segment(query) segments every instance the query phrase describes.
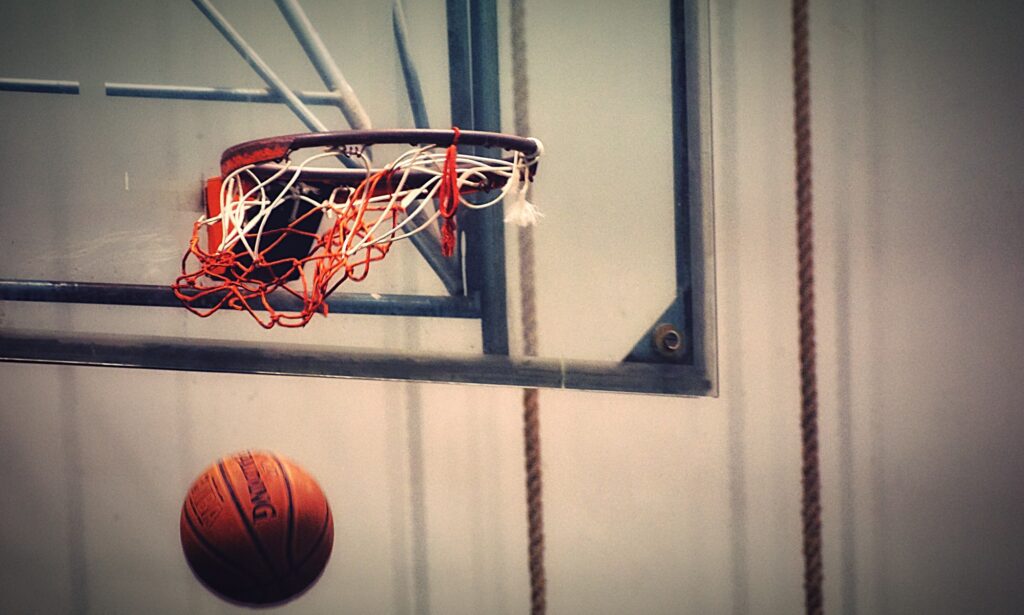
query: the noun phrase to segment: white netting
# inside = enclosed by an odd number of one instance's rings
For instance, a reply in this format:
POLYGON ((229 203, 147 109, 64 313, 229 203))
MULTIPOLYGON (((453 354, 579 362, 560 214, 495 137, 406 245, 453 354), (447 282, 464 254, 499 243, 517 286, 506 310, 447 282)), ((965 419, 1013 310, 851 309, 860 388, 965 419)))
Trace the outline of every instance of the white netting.
POLYGON ((339 150, 322 150, 297 163, 287 159, 276 165, 246 165, 230 173, 221 182, 218 202, 196 223, 181 275, 173 286, 176 293, 193 312, 205 316, 226 305, 248 311, 264 326, 303 326, 317 311, 325 311, 324 301, 343 281, 364 279, 371 263, 384 258, 392 242, 425 232, 438 233, 442 252, 450 257, 455 245, 455 214, 458 208, 481 209, 506 201, 506 222, 532 225, 540 214, 525 198, 533 166, 541 151, 538 141, 538 154, 529 156, 514 150, 509 160, 458 153, 456 146, 423 146, 411 148, 382 169, 373 169, 362 148, 345 150, 343 155, 362 161, 365 170, 342 182, 340 173, 314 165, 339 156, 339 150), (297 312, 279 312, 272 308, 267 296, 280 288, 301 300, 303 307, 297 312), (484 202, 474 202, 464 196, 472 192, 495 193, 484 202), (256 312, 267 311, 266 318, 256 312))

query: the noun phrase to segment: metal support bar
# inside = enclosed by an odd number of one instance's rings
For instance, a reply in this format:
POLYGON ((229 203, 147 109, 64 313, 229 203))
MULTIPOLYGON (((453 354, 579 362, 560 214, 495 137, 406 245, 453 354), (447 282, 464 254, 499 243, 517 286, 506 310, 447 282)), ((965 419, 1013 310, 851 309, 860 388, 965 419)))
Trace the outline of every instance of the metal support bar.
MULTIPOLYGON (((169 287, 152 285, 20 280, 0 280, 0 300, 162 307, 183 307, 169 287)), ((330 313, 449 318, 480 318, 479 299, 475 296, 429 296, 389 294, 340 293, 328 298, 327 305, 330 313)), ((296 297, 283 293, 272 295, 269 300, 274 310, 299 311, 303 305, 296 297)), ((211 307, 215 300, 197 300, 194 306, 201 309, 211 307)), ((258 311, 264 308, 254 305, 258 311)))
MULTIPOLYGON (((449 69, 450 115, 452 125, 461 128, 473 128, 473 96, 471 66, 469 15, 468 0, 446 0, 446 17, 449 69)), ((459 262, 464 262, 465 256, 461 244, 456 246, 456 257, 459 262)))
POLYGON ((354 91, 345 78, 297 0, 276 0, 276 4, 323 81, 330 90, 339 94, 337 105, 349 124, 354 129, 371 129, 371 121, 358 99, 354 91))
MULTIPOLYGON (((478 129, 477 112, 484 114, 483 122, 500 130, 500 117, 493 106, 498 104, 497 83, 496 31, 490 39, 475 41, 492 33, 488 19, 497 19, 494 15, 481 18, 471 14, 488 7, 474 7, 475 11, 470 11, 470 0, 448 0, 447 5, 451 114, 453 124, 462 128, 478 129), (476 103, 476 97, 492 96, 492 101, 476 103), (483 81, 483 87, 478 87, 477 78, 483 81), (474 22, 478 31, 474 37, 474 22), (489 50, 493 45, 493 56, 489 50)), ((470 289, 481 292, 483 350, 485 354, 508 354, 507 318, 504 291, 505 284, 503 230, 498 233, 485 233, 489 226, 480 221, 491 212, 477 211, 461 218, 466 236, 467 283, 470 289), (500 262, 500 272, 496 272, 498 262, 500 262)))
MULTIPOLYGON (((509 354, 505 254, 505 243, 503 206, 499 203, 483 211, 473 212, 467 223, 472 224, 474 232, 467 236, 467 275, 471 291, 478 291, 481 297, 483 349, 485 354, 509 354)), ((496 0, 470 0, 470 30, 473 97, 473 130, 501 132, 497 15, 496 0)), ((483 155, 497 155, 492 151, 482 151, 483 155)))
MULTIPOLYGON (((105 83, 106 96, 185 100, 285 104, 284 98, 272 90, 252 88, 232 88, 137 84, 125 83, 105 83)), ((333 92, 307 91, 295 91, 295 95, 306 105, 327 105, 336 106, 339 95, 333 92)))
POLYGON ((488 384, 518 387, 539 387, 626 392, 668 395, 705 395, 710 389, 710 383, 690 366, 601 362, 567 362, 529 358, 516 359, 501 355, 412 355, 318 346, 144 336, 128 336, 0 330, 0 361, 12 362, 223 373, 230 373, 488 384))
POLYGON ((40 93, 78 95, 80 84, 75 81, 45 80, 28 79, 0 78, 0 91, 40 93))
POLYGON ((309 130, 317 132, 326 132, 326 127, 298 98, 284 82, 260 57, 257 53, 213 6, 208 0, 193 0, 193 2, 221 34, 273 91, 283 98, 285 102, 297 117, 306 125, 309 130))
MULTIPOLYGON (((673 115, 672 134, 674 169, 674 205, 677 295, 681 300, 691 287, 691 221, 690 210, 695 205, 691 202, 689 139, 690 134, 686 41, 686 21, 684 0, 672 0, 670 4, 671 62, 671 78, 673 115)), ((689 320, 692 316, 692 306, 685 302, 682 306, 685 316, 689 320)))
POLYGON ((414 123, 417 128, 429 128, 430 125, 418 74, 408 46, 408 38, 404 10, 401 0, 394 0, 392 15, 393 32, 414 123))
POLYGON ((463 128, 472 128, 474 124, 473 119, 473 97, 471 61, 469 13, 468 0, 447 0, 446 5, 449 63, 449 81, 451 116, 451 125, 463 128))

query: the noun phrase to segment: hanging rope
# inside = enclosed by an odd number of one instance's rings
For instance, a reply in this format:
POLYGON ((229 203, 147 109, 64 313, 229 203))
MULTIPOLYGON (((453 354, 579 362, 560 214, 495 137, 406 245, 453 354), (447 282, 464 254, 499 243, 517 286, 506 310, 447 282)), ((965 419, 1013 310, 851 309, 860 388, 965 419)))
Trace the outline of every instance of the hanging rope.
MULTIPOLYGON (((540 615, 546 612, 546 584, 544 564, 544 545, 539 403, 539 392, 535 387, 523 391, 526 486, 528 511, 529 566, 531 593, 531 614, 540 615)), ((510 22, 513 72, 514 131, 519 135, 531 135, 528 114, 529 91, 528 87, 525 30, 525 0, 512 0, 510 22)), ((521 226, 519 230, 518 241, 520 265, 521 315, 525 356, 536 356, 538 348, 534 277, 534 247, 532 226, 521 226)))
POLYGON ((793 0, 792 11, 795 118, 799 317, 802 460, 802 504, 805 610, 808 614, 819 615, 823 612, 823 575, 819 461, 818 456, 816 363, 814 317, 812 197, 808 25, 808 0, 793 0))

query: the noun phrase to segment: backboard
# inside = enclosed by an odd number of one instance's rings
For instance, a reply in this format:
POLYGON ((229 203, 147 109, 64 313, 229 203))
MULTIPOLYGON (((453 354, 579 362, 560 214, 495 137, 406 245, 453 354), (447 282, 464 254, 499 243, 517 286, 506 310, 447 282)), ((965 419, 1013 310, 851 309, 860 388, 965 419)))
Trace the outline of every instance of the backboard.
MULTIPOLYGON (((715 394, 715 368, 706 9, 704 0, 666 0, 625 4, 614 2, 510 2, 502 0, 298 1, 198 0, 76 3, 66 0, 42 0, 8 7, 7 51, 0 59, 0 107, 7 119, 0 128, 0 246, 0 359, 170 369, 419 380, 690 395, 715 394), (544 144, 529 194, 543 216, 528 230, 504 223, 502 207, 458 213, 458 251, 446 258, 427 242, 398 242, 362 281, 341 284, 328 300, 328 312, 298 329, 262 329, 243 311, 225 309, 202 319, 186 311, 171 293, 195 220, 204 213, 205 181, 218 175, 221 152, 238 143, 276 135, 353 129, 449 128, 535 137, 544 144)), ((374 163, 392 160, 410 145, 385 144, 372 147, 374 163)))

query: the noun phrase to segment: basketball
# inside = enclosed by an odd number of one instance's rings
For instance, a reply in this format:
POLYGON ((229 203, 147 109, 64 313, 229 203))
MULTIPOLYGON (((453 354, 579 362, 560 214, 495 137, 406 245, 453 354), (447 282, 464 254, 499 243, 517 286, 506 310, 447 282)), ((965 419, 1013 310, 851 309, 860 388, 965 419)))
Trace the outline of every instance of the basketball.
POLYGON ((242 451, 222 458, 204 471, 192 484, 185 498, 180 517, 180 536, 185 558, 197 578, 210 590, 229 601, 254 606, 278 604, 299 596, 319 578, 331 555, 334 535, 332 514, 324 493, 311 475, 293 462, 271 452, 242 451))

